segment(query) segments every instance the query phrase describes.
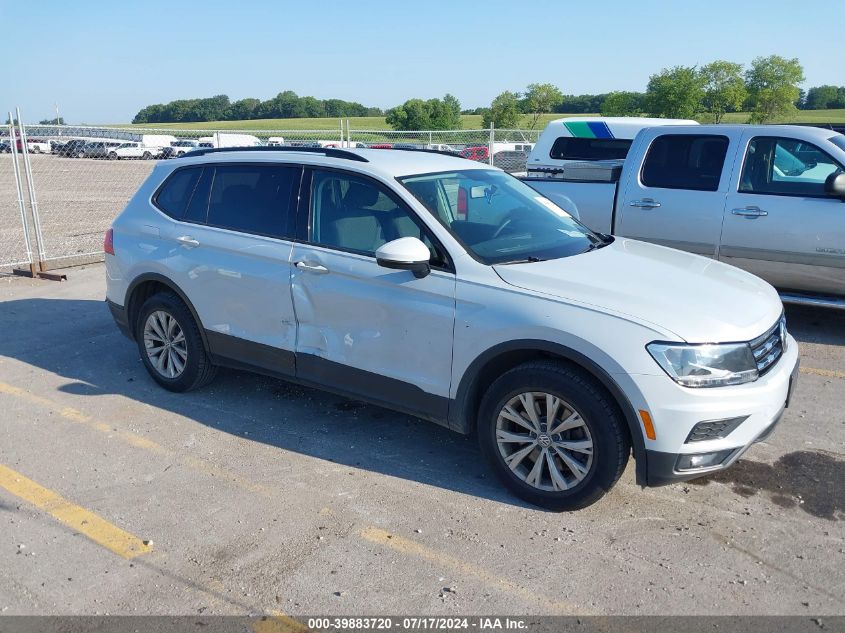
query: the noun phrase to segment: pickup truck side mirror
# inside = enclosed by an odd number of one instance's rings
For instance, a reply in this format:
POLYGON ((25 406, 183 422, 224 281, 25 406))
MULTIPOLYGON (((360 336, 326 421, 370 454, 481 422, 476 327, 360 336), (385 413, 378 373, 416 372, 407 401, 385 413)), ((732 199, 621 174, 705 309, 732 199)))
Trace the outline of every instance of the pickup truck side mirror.
POLYGON ((826 179, 824 187, 826 193, 830 196, 841 198, 844 203, 845 201, 845 172, 840 172, 831 173, 826 179))
POLYGON ((386 243, 377 249, 375 254, 378 265, 386 268, 413 271, 415 278, 422 278, 430 274, 430 260, 431 254, 429 250, 421 240, 415 237, 403 237, 386 243))

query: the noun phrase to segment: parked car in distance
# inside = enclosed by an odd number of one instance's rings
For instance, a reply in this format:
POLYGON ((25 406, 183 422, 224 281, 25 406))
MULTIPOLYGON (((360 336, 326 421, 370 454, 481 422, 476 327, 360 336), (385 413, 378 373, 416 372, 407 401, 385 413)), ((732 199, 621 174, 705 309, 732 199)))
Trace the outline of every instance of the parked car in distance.
POLYGON ((148 160, 161 155, 162 149, 155 147, 149 147, 140 143, 134 142, 126 142, 113 147, 107 148, 106 157, 111 160, 122 159, 139 159, 148 160))
POLYGON ((462 149, 459 155, 464 158, 475 161, 487 161, 489 157, 489 148, 486 146, 472 146, 462 149))
POLYGON ((11 153, 11 141, 5 140, 1 141, 0 142, 0 153, 11 153))
POLYGON ((561 174, 526 178, 526 182, 596 231, 639 239, 700 254, 757 274, 780 290, 784 301, 845 309, 845 139, 845 135, 815 127, 777 125, 694 125, 643 128, 637 135, 622 165, 574 163, 564 166, 561 174))
POLYGON ((219 365, 252 369, 420 416, 462 433, 475 433, 492 468, 508 488, 526 501, 554 509, 574 509, 594 503, 617 482, 633 450, 639 484, 656 485, 691 478, 730 467, 752 444, 770 434, 789 403, 798 365, 798 346, 786 330, 781 301, 772 286, 747 272, 689 253, 591 231, 524 183, 496 168, 434 152, 316 149, 297 150, 197 150, 176 161, 160 161, 105 236, 107 302, 118 327, 134 341, 149 376, 165 389, 181 393, 211 382, 219 365))
POLYGON ((198 141, 194 140, 179 140, 172 142, 170 146, 162 148, 160 155, 160 158, 165 159, 178 157, 197 148, 199 145, 198 141))
POLYGON ((120 141, 112 141, 110 142, 102 141, 86 143, 77 154, 78 157, 91 158, 107 158, 109 151, 117 147, 122 144, 120 141))
POLYGON ((375 143, 368 145, 369 149, 391 149, 393 148, 393 144, 389 143, 375 143))
POLYGON ((53 153, 59 156, 68 157, 81 157, 83 151, 83 147, 89 142, 81 139, 72 139, 61 143, 53 144, 53 153))
POLYGON ((51 153, 54 141, 48 139, 34 138, 27 138, 27 149, 29 153, 38 154, 45 153, 51 153))

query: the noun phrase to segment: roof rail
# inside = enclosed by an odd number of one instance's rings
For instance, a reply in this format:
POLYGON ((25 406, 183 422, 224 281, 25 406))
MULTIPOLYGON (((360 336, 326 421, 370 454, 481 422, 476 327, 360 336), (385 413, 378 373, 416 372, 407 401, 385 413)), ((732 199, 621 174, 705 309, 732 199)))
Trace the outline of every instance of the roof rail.
POLYGON ((366 158, 348 150, 333 148, 311 147, 279 146, 244 146, 242 147, 210 148, 200 148, 184 153, 179 157, 186 158, 200 156, 213 153, 232 152, 288 152, 311 153, 323 154, 328 157, 346 159, 361 162, 369 162, 366 158))

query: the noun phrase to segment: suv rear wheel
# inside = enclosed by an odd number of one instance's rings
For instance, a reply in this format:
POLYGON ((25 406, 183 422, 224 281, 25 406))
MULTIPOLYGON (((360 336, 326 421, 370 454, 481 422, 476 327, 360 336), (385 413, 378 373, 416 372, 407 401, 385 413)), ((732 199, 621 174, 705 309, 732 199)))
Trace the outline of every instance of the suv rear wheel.
POLYGON ((171 292, 160 292, 147 299, 142 306, 137 320, 135 336, 143 363, 153 379, 166 389, 176 392, 183 392, 198 388, 210 382, 216 374, 216 369, 205 350, 199 329, 189 310, 177 295, 171 292))
POLYGON ((586 373, 566 365, 544 361, 522 364, 500 376, 488 389, 482 400, 478 422, 478 431, 481 448, 499 478, 516 495, 533 504, 553 510, 574 510, 590 505, 607 493, 620 477, 627 463, 630 447, 617 410, 604 390, 586 373))

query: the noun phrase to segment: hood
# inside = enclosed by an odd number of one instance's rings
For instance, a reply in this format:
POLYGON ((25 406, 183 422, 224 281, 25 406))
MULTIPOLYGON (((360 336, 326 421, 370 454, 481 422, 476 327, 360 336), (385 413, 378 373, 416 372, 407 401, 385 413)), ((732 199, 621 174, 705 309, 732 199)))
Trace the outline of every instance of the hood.
POLYGON ((494 270, 507 284, 577 303, 586 304, 651 324, 688 342, 699 343, 736 342, 750 340, 765 332, 781 315, 783 306, 775 290, 768 283, 740 269, 700 256, 635 240, 616 238, 612 244, 581 255, 533 263, 496 265, 494 270))

